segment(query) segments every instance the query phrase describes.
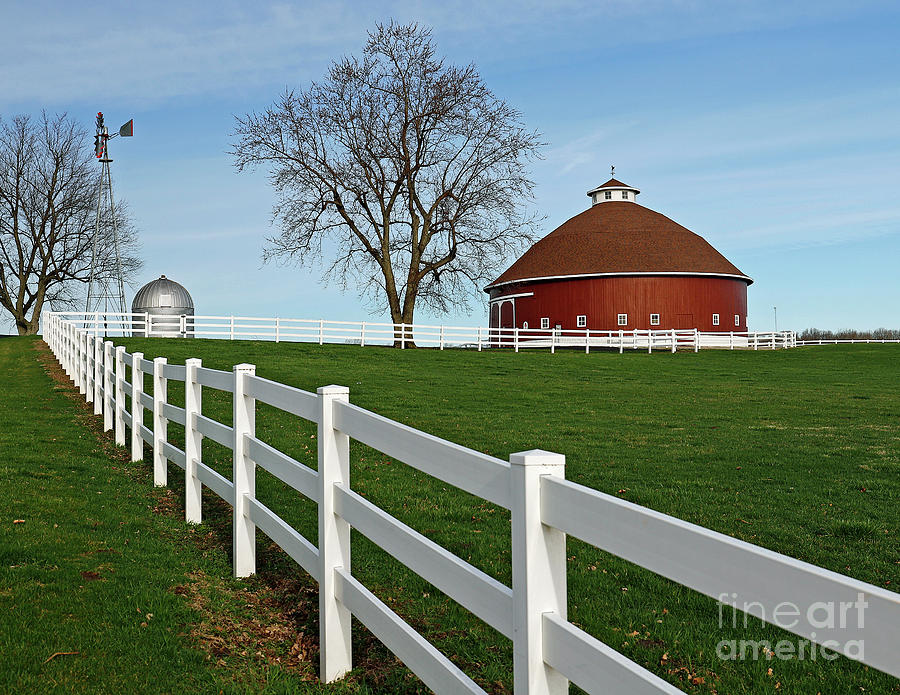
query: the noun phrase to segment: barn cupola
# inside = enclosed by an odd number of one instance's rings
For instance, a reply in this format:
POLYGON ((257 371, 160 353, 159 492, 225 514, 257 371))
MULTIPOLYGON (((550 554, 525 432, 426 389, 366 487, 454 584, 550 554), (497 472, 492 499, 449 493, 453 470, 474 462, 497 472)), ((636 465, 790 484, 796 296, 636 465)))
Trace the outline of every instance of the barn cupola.
POLYGON ((603 184, 587 192, 587 194, 592 200, 592 205, 608 202, 635 202, 636 196, 640 193, 639 189, 627 185, 614 178, 614 167, 612 167, 612 178, 603 184))

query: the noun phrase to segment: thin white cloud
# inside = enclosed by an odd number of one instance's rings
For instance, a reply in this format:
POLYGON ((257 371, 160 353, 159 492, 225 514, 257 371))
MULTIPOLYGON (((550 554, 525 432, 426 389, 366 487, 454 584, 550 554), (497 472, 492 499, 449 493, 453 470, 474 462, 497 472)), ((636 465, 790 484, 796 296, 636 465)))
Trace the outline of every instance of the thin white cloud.
POLYGON ((396 0, 379 4, 321 0, 302 3, 156 3, 116 7, 59 2, 32 3, 4 8, 4 24, 15 28, 0 45, 0 111, 31 102, 48 105, 91 99, 101 94, 111 100, 156 101, 178 97, 251 90, 257 86, 291 84, 320 75, 324 65, 343 52, 358 50, 375 21, 417 20, 436 27, 442 49, 478 62, 519 56, 533 61, 536 44, 549 51, 568 49, 576 45, 641 43, 789 26, 808 19, 835 16, 848 11, 845 4, 827 0, 816 3, 814 10, 805 2, 671 2, 652 0, 625 3, 612 1, 518 2, 507 1, 474 4, 460 0, 426 4, 410 0, 396 0))

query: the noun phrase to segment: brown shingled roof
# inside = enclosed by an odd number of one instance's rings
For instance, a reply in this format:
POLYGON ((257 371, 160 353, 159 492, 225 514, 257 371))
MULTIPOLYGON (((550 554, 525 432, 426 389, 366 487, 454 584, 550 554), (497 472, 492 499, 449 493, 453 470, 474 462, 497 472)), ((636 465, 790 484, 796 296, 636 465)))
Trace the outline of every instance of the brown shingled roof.
POLYGON ((629 273, 668 273, 745 275, 701 237, 663 215, 633 202, 613 201, 595 205, 572 218, 536 243, 488 287, 521 280, 574 275, 629 273))

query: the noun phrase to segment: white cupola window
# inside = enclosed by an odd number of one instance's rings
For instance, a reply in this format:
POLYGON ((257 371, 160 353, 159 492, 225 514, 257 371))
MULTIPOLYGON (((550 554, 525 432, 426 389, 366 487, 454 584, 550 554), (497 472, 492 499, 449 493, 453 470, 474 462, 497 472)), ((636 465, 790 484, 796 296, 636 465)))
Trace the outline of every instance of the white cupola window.
POLYGON ((614 178, 614 170, 613 177, 605 183, 589 191, 587 194, 591 199, 594 206, 605 202, 617 200, 629 201, 634 202, 640 190, 623 183, 614 178))

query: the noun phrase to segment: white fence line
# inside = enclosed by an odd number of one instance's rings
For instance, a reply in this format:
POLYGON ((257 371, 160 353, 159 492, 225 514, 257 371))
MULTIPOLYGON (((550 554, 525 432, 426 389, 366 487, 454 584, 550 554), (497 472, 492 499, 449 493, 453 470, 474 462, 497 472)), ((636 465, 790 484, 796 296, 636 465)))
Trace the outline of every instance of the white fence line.
POLYGON ((48 316, 55 316, 78 323, 89 333, 96 336, 198 337, 228 339, 243 339, 369 345, 398 345, 402 350, 412 344, 423 347, 476 349, 507 348, 515 351, 531 349, 549 349, 552 353, 558 348, 598 349, 663 351, 696 350, 703 348, 766 350, 797 346, 797 337, 793 331, 731 332, 704 332, 693 329, 629 330, 557 329, 468 327, 420 324, 402 324, 236 316, 155 316, 143 313, 133 314, 49 312, 48 316))
POLYGON ((797 340, 795 345, 802 346, 808 346, 846 344, 895 344, 900 343, 900 339, 859 338, 854 339, 821 339, 797 340))
POLYGON ((142 461, 144 441, 153 445, 155 484, 165 484, 169 460, 185 470, 187 522, 201 522, 200 493, 204 485, 233 507, 234 575, 241 578, 256 572, 255 535, 257 528, 279 545, 320 584, 320 677, 324 683, 339 679, 351 669, 350 615, 357 617, 436 693, 483 692, 476 683, 353 577, 350 562, 350 526, 513 641, 514 688, 521 695, 563 695, 570 680, 590 693, 677 693, 682 692, 566 620, 566 533, 714 598, 747 607, 748 613, 887 673, 900 677, 896 646, 900 641, 900 595, 604 494, 564 479, 564 456, 537 450, 512 454, 509 463, 429 435, 350 404, 347 388, 328 385, 314 394, 256 377, 253 365, 236 365, 231 372, 206 369, 195 359, 181 367, 117 349, 114 378, 111 342, 90 333, 80 321, 46 314, 44 338, 78 388, 132 431, 132 459, 142 461), (512 588, 504 585, 397 520, 351 490, 348 443, 358 440, 423 472, 511 510, 512 588), (263 402, 318 424, 318 471, 312 470, 255 437, 255 403, 263 402), (264 467, 319 506, 317 546, 255 498, 255 467, 264 467), (226 426, 202 414, 201 385, 233 394, 233 427, 226 426), (205 435, 233 451, 233 475, 230 481, 202 462, 201 440, 205 435), (816 611, 828 608, 859 611, 856 625, 825 626, 816 611), (167 421, 185 418, 187 452, 167 442, 167 421), (167 380, 184 381, 187 395, 184 410, 167 403, 167 380), (124 372, 131 365, 131 412, 126 414, 124 372), (778 621, 787 604, 798 608, 792 625, 778 621), (154 372, 152 398, 143 392, 143 372, 154 372), (143 426, 143 409, 153 407, 153 430, 143 426))

